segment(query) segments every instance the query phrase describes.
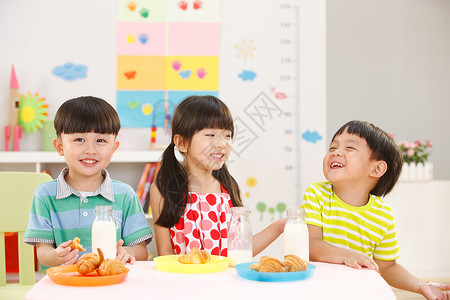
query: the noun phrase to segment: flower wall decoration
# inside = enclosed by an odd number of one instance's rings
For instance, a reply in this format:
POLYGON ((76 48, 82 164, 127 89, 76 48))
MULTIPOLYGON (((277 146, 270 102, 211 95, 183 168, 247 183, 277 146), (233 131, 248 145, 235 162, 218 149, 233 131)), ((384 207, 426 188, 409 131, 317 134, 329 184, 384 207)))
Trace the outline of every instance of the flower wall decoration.
POLYGON ((48 106, 45 102, 45 98, 40 98, 38 92, 33 95, 29 92, 25 95, 20 94, 19 109, 19 125, 28 133, 36 131, 42 128, 43 124, 49 114, 47 112, 48 106))

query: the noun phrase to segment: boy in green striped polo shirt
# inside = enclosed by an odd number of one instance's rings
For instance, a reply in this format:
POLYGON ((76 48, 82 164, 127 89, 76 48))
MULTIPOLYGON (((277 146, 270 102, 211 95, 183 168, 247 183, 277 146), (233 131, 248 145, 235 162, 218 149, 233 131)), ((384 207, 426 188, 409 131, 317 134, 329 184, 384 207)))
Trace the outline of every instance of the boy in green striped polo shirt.
POLYGON ((36 246, 38 259, 44 266, 54 266, 66 264, 74 264, 81 253, 76 249, 71 249, 70 245, 75 237, 79 237, 81 243, 88 252, 92 252, 91 241, 91 232, 94 219, 95 206, 107 205, 113 207, 113 219, 116 225, 117 254, 116 258, 124 262, 133 263, 137 260, 147 260, 148 254, 146 245, 150 242, 153 236, 145 217, 141 206, 134 191, 129 185, 111 179, 105 168, 109 165, 113 154, 120 144, 116 139, 120 126, 120 120, 114 108, 102 99, 88 96, 84 96, 65 101, 57 111, 54 123, 57 136, 52 143, 60 156, 64 156, 67 166, 61 173, 57 179, 43 184, 36 189, 31 206, 28 226, 25 235, 24 242, 36 246))
POLYGON ((448 296, 445 290, 450 289, 450 285, 430 283, 422 283, 404 268, 395 261, 399 256, 399 248, 392 208, 380 198, 390 192, 396 183, 401 171, 403 159, 398 147, 387 133, 370 123, 362 121, 350 121, 339 129, 333 137, 328 151, 323 160, 323 172, 328 181, 310 185, 306 190, 301 207, 305 209, 310 239, 310 260, 342 264, 359 269, 365 267, 377 271, 393 287, 419 293, 429 299, 448 296))

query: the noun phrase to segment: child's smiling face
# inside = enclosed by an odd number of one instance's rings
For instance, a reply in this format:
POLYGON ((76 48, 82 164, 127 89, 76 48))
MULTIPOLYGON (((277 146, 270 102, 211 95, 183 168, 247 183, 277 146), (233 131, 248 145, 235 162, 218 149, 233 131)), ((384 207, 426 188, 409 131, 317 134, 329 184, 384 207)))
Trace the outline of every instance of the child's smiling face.
POLYGON ((374 161, 371 157, 371 151, 365 139, 362 138, 354 134, 350 134, 346 131, 336 137, 331 143, 328 151, 323 160, 323 172, 325 176, 333 185, 341 183, 348 184, 353 184, 359 181, 368 179, 371 168, 374 161))
POLYGON ((211 128, 206 128, 197 132, 196 132, 191 140, 188 148, 186 161, 192 168, 195 164, 197 168, 209 171, 220 169, 229 157, 231 153, 231 147, 232 135, 230 130, 211 128))
POLYGON ((91 132, 87 133, 81 133, 61 134, 61 139, 54 139, 54 145, 60 155, 63 155, 69 168, 69 172, 74 176, 87 177, 95 176, 100 174, 102 170, 108 166, 111 160, 112 156, 119 144, 119 142, 115 140, 115 136, 112 134, 103 134, 91 132))

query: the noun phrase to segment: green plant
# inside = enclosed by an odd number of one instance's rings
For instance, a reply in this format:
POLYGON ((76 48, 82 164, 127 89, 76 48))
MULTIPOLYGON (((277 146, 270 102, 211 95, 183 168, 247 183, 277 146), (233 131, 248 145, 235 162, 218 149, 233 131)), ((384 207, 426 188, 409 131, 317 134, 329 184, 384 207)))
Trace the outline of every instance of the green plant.
POLYGON ((261 213, 260 216, 260 221, 264 220, 263 219, 263 214, 265 211, 267 207, 265 203, 263 202, 258 202, 256 206, 257 210, 261 213))
POLYGON ((268 207, 268 211, 272 216, 271 220, 272 222, 274 221, 275 213, 275 209, 274 207, 270 207, 269 209, 268 207))
POLYGON ((415 142, 411 143, 404 141, 400 142, 399 146, 401 151, 403 155, 404 161, 409 164, 413 163, 417 164, 420 163, 424 164, 427 160, 430 154, 429 149, 433 147, 427 139, 425 143, 421 143, 420 141, 416 140, 415 142))
POLYGON ((286 210, 286 206, 287 207, 285 203, 281 202, 276 205, 276 209, 278 212, 280 216, 280 220, 282 217, 282 213, 286 210))

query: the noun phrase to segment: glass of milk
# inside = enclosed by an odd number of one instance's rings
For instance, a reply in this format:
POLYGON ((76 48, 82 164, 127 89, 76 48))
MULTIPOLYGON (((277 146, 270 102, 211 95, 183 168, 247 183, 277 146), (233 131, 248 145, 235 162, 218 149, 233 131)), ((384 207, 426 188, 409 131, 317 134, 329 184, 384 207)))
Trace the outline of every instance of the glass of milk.
POLYGON ((92 253, 96 253, 98 248, 100 248, 104 255, 105 260, 108 259, 116 259, 116 226, 115 222, 112 217, 112 206, 95 206, 95 218, 92 227, 92 253))
POLYGON ((284 255, 294 254, 303 259, 309 261, 309 238, 308 229, 305 220, 305 213, 304 209, 287 209, 287 219, 284 230, 284 255))
POLYGON ((250 210, 244 207, 231 207, 232 214, 228 228, 228 244, 227 255, 231 261, 230 265, 234 266, 241 263, 247 262, 251 262, 253 257, 252 252, 252 231, 250 222, 249 218, 250 210))

